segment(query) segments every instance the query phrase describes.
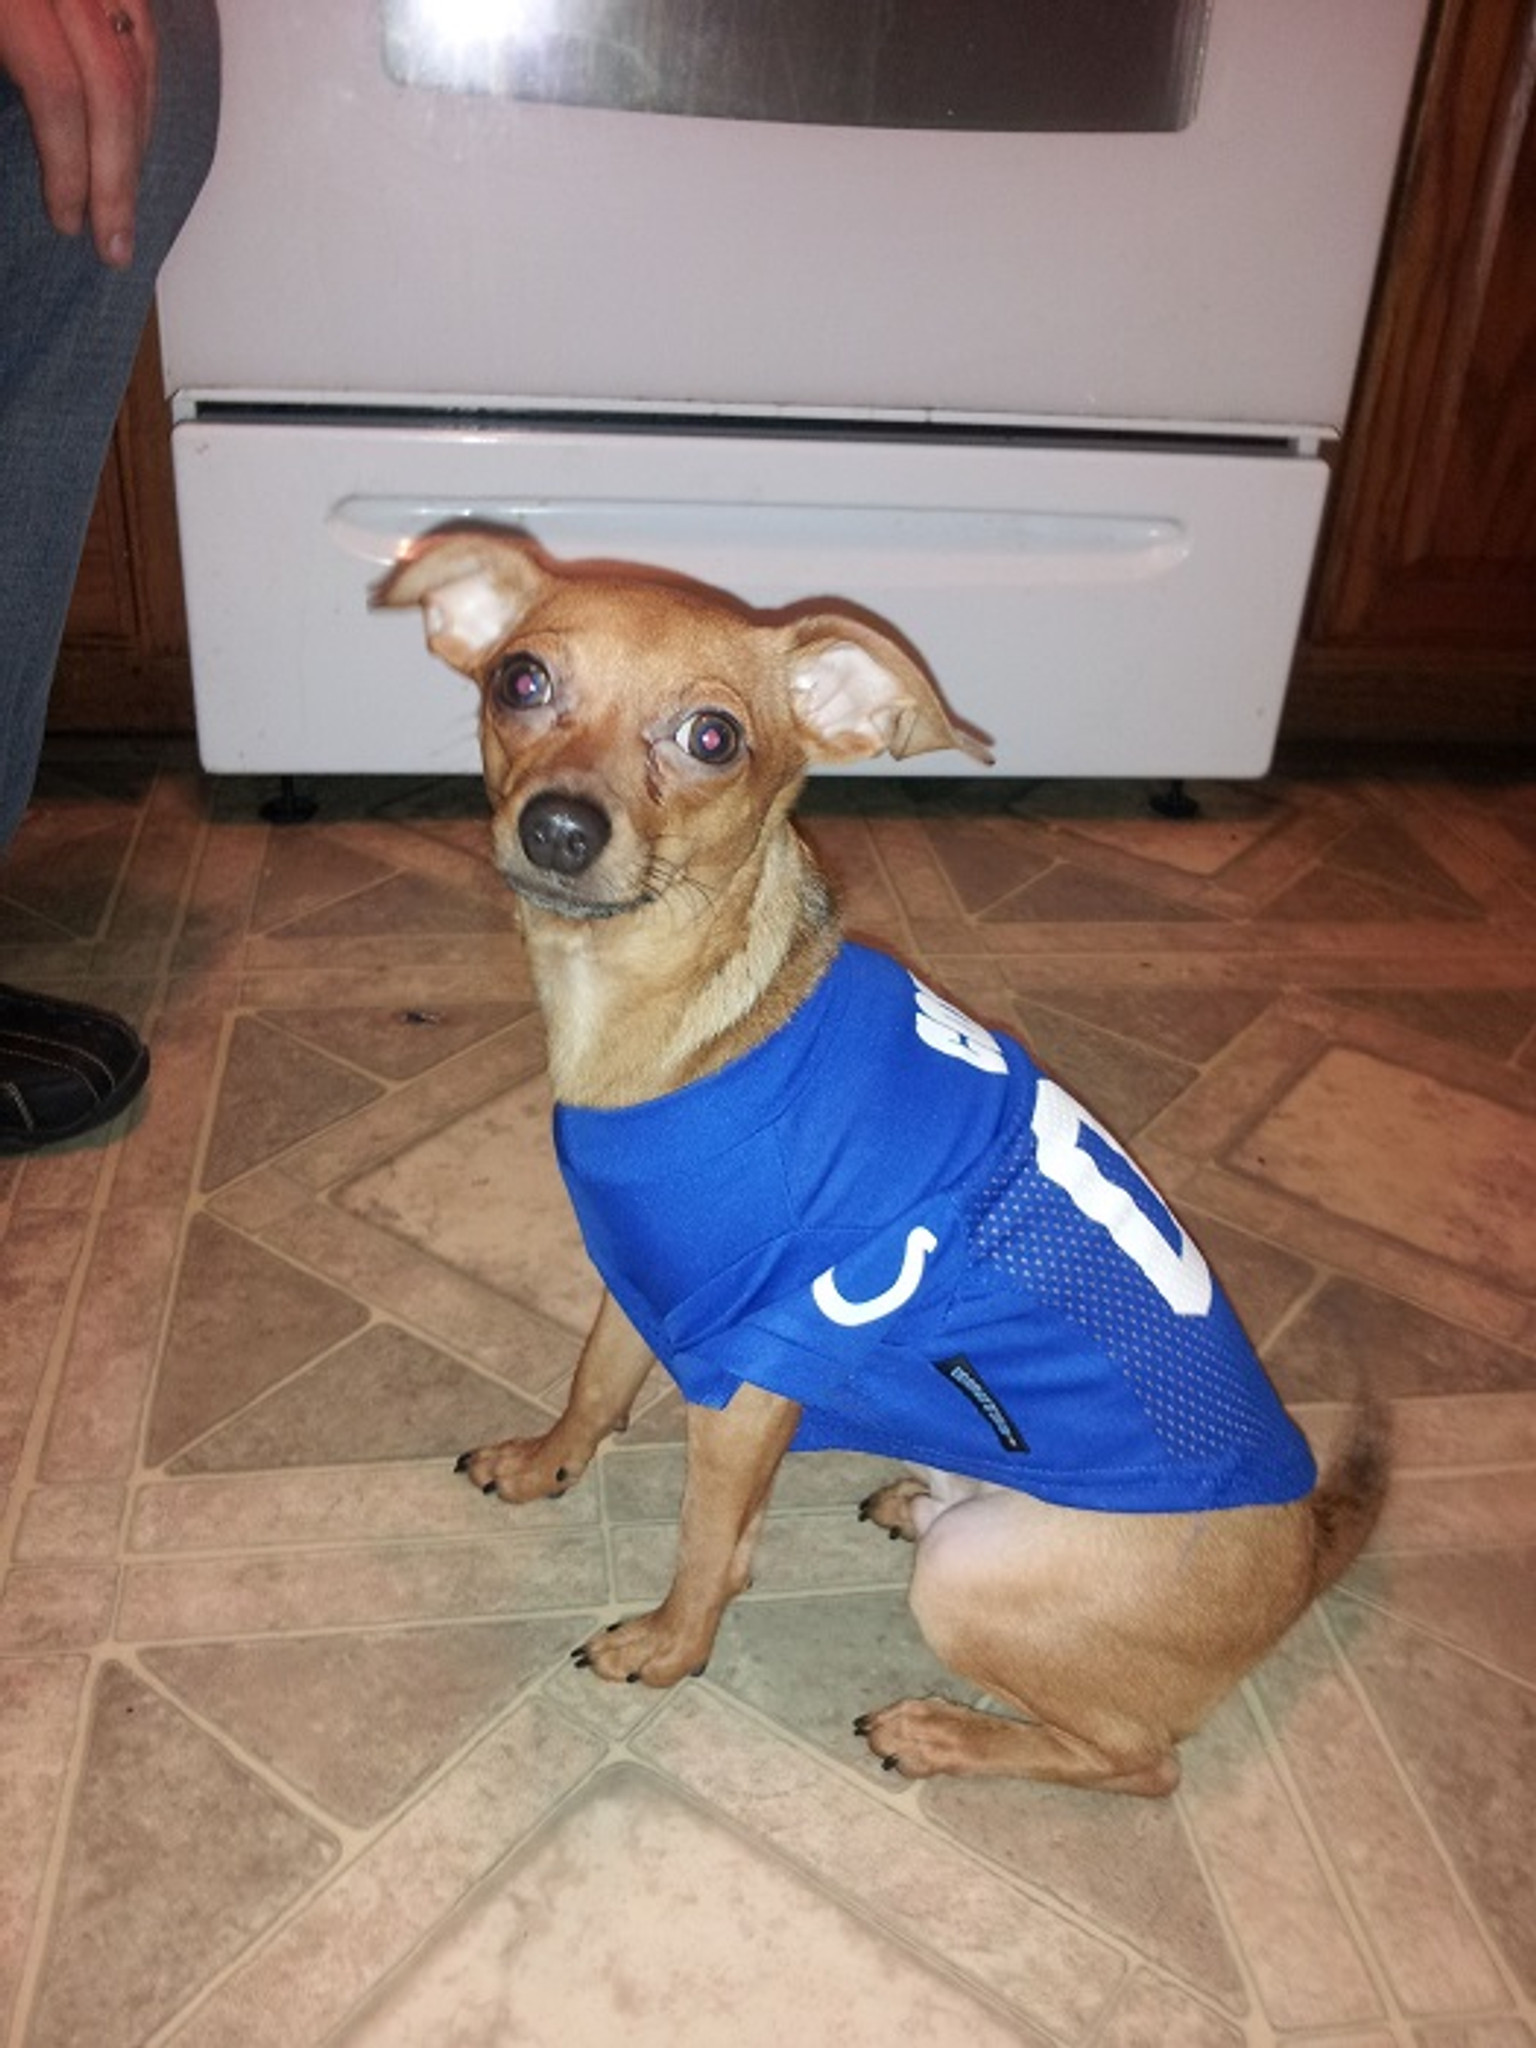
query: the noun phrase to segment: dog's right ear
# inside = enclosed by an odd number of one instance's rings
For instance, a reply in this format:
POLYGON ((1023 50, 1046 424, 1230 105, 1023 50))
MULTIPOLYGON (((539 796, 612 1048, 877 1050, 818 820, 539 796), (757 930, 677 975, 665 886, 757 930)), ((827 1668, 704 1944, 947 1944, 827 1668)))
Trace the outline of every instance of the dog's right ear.
POLYGON ((458 669, 472 671, 478 659, 508 635, 548 585, 551 577, 535 545, 508 532, 460 524, 426 533, 407 544, 396 561, 370 592, 371 607, 422 606, 430 650, 458 669))

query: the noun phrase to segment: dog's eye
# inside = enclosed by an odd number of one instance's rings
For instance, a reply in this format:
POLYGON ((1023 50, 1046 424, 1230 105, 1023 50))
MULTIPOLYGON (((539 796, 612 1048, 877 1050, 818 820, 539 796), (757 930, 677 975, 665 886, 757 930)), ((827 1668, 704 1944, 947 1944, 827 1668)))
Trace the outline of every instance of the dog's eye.
POLYGON ((486 673, 487 687, 495 702, 502 708, 515 711, 537 709, 549 704, 553 696, 553 682, 545 666, 531 654, 511 653, 497 657, 486 673))
POLYGON ((675 737, 678 744, 694 759, 710 765, 723 765, 734 759, 740 751, 743 741, 742 727, 734 717, 720 710, 706 709, 691 713, 678 728, 675 737))

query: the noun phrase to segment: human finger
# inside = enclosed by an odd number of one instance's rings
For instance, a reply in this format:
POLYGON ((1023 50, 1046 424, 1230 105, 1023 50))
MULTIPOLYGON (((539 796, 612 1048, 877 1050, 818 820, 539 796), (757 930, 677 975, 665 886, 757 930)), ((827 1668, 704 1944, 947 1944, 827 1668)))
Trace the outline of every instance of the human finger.
POLYGON ((16 87, 27 113, 38 158, 44 207, 52 224, 62 233, 76 234, 83 228, 90 193, 88 127, 83 83, 74 53, 52 6, 21 1, 0 8, 0 69, 16 87))
POLYGON ((99 0, 55 0, 59 22, 79 70, 85 104, 88 187, 86 210, 98 255, 113 267, 126 267, 132 260, 139 175, 153 117, 156 55, 152 16, 145 0, 107 6, 99 0))

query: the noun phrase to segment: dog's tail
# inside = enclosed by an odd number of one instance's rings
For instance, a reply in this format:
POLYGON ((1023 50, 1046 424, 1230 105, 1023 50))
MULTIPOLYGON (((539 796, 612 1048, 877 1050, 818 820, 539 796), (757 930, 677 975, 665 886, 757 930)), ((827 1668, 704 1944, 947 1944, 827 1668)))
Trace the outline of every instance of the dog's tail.
POLYGON ((1311 1498, 1315 1535, 1312 1590, 1313 1598, 1334 1584, 1356 1559, 1368 1539, 1384 1503, 1390 1477, 1392 1421, 1390 1406, 1367 1388, 1353 1411, 1348 1435, 1327 1462, 1311 1498))

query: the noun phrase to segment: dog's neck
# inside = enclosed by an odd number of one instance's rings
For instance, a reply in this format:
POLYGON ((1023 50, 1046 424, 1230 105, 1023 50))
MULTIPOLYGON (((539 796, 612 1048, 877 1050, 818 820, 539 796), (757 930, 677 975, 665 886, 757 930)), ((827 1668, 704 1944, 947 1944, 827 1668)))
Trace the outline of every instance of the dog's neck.
POLYGON ((580 1107, 625 1107, 675 1090, 737 1058, 784 1023, 818 981, 837 950, 840 934, 827 884, 798 834, 784 824, 764 835, 756 858, 717 891, 702 896, 675 889, 649 907, 611 919, 575 920, 524 904, 523 925, 533 977, 545 1019, 551 1080, 557 1100, 580 1107))

